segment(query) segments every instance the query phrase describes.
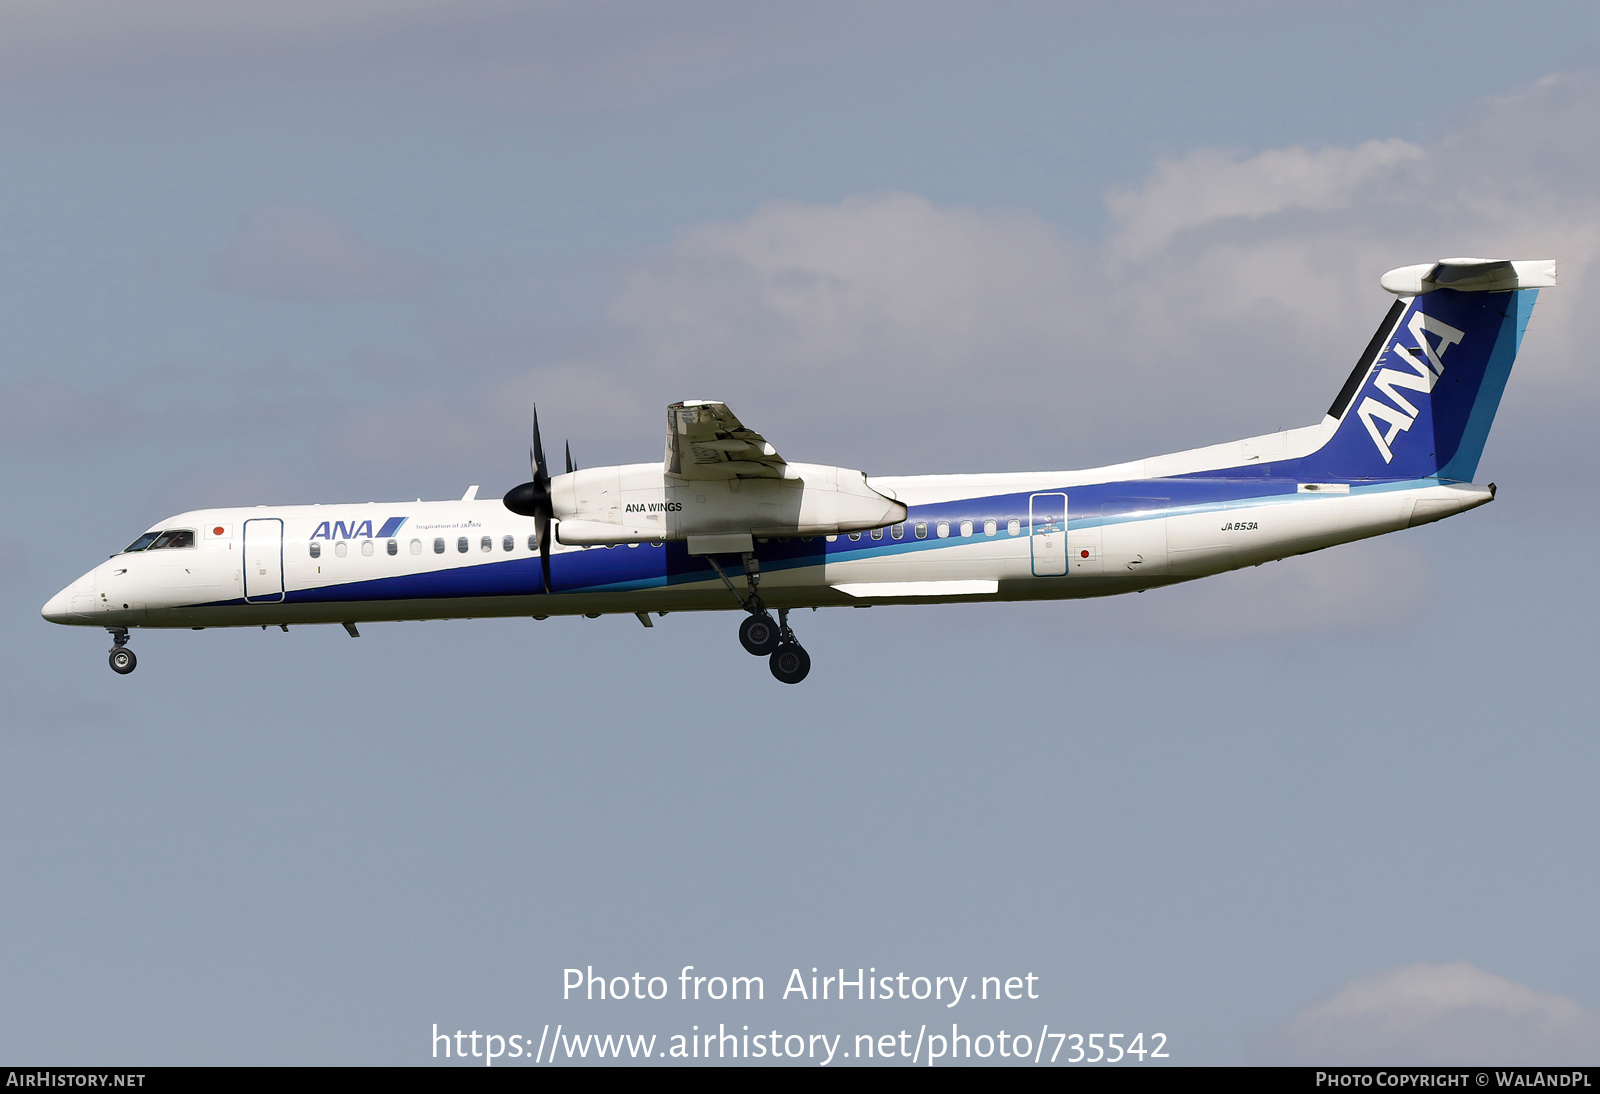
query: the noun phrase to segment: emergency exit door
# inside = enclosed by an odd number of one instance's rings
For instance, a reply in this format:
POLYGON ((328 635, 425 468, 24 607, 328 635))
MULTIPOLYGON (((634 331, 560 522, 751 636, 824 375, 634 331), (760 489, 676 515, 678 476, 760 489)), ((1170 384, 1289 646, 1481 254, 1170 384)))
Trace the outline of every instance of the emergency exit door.
POLYGON ((1030 548, 1033 575, 1043 577, 1065 576, 1068 571, 1067 546, 1067 497, 1065 493, 1040 493, 1030 497, 1030 548))
POLYGON ((283 551, 283 521, 276 518, 258 518, 245 521, 243 528, 243 584, 245 600, 250 603, 276 603, 284 600, 283 551))

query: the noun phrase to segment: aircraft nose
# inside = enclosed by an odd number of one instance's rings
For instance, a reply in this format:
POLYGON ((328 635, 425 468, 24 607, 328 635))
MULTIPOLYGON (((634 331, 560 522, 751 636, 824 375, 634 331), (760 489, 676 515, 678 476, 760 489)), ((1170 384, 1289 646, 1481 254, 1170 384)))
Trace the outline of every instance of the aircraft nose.
POLYGON ((41 615, 45 620, 56 623, 70 623, 71 611, 71 586, 60 591, 48 600, 41 610, 41 615))

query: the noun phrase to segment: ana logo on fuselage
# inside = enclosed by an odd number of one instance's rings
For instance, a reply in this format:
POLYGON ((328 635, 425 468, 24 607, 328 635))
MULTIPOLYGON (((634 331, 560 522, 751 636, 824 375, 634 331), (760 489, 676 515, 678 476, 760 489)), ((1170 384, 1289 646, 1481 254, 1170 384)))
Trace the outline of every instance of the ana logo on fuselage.
POLYGON ((318 539, 338 540, 372 538, 387 538, 395 535, 408 518, 403 516, 388 518, 375 534, 371 519, 350 522, 336 521, 332 522, 322 521, 309 538, 318 539))
POLYGON ((1357 412, 1385 462, 1392 462, 1392 446, 1399 433, 1410 429, 1420 411, 1398 389, 1404 389, 1428 395, 1444 372, 1443 354, 1452 346, 1462 341, 1464 332, 1417 309, 1407 323, 1407 329, 1416 340, 1417 347, 1407 347, 1395 341, 1391 350, 1411 371, 1387 368, 1378 371, 1372 386, 1391 400, 1393 405, 1370 396, 1364 398, 1357 412), (1439 338, 1437 347, 1425 336, 1425 331, 1439 338), (1388 427, 1386 432, 1380 430, 1376 420, 1382 420, 1388 427))
POLYGON ((670 502, 642 503, 630 503, 625 506, 625 512, 630 513, 663 512, 677 512, 682 510, 682 503, 674 501, 670 502))

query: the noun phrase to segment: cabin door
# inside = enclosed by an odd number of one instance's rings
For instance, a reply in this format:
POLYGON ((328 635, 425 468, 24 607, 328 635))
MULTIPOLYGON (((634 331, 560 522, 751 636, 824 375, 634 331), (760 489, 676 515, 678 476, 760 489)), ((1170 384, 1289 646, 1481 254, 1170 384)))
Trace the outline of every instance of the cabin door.
POLYGON ((1067 547, 1067 495, 1063 493, 1040 493, 1030 497, 1030 545, 1033 576, 1049 577, 1064 576, 1068 573, 1067 547))
POLYGON ((243 528, 243 584, 245 600, 250 603, 276 603, 284 601, 283 536, 283 521, 276 518, 258 518, 245 521, 243 528))

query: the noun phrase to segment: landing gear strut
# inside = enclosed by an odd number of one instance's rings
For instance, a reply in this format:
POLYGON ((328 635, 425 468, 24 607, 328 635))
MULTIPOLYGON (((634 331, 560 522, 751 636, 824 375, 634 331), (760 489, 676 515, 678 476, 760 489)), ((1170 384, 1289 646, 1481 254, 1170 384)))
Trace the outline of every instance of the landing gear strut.
POLYGON ((796 639, 787 622, 788 609, 779 609, 779 643, 769 658, 769 668, 775 678, 787 684, 796 684, 804 680, 810 670, 811 662, 808 654, 796 639))
POLYGON ((748 615, 739 625, 739 641, 749 654, 769 657, 769 667, 774 677, 785 683, 798 683, 807 676, 810 666, 810 657, 798 642, 787 622, 788 608, 779 608, 776 623, 758 594, 760 571, 759 562, 751 552, 742 556, 748 593, 747 597, 741 593, 712 555, 705 557, 748 615))
POLYGON ((109 654, 109 664, 113 671, 121 675, 132 673, 137 665, 136 655, 126 645, 130 633, 124 628, 108 629, 113 639, 113 645, 109 654))

